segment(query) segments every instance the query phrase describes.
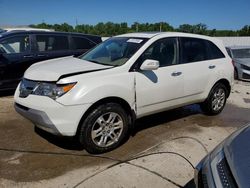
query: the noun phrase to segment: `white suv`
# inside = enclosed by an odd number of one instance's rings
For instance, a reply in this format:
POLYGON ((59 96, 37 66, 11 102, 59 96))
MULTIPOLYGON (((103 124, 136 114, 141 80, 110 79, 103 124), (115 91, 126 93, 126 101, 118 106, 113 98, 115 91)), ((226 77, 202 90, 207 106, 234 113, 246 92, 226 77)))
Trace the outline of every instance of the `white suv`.
POLYGON ((38 127, 51 133, 66 136, 76 136, 89 153, 100 153, 112 150, 122 143, 132 126, 135 119, 151 114, 190 104, 199 103, 206 114, 214 115, 221 112, 230 93, 233 77, 233 66, 230 58, 221 42, 213 38, 199 35, 167 32, 168 33, 140 33, 126 34, 110 38, 82 56, 78 57, 68 57, 45 61, 31 66, 26 72, 15 93, 15 107, 17 112, 29 119, 38 127))

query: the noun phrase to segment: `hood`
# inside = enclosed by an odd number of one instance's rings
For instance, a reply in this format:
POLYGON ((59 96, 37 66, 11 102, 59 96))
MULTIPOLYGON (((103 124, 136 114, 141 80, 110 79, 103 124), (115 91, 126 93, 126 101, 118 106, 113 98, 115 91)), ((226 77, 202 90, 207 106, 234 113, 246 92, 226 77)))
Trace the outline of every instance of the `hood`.
POLYGON ((77 74, 81 74, 83 73, 101 70, 113 67, 111 66, 102 65, 75 58, 71 56, 69 57, 68 57, 53 59, 34 64, 27 69, 24 75, 24 77, 31 80, 46 81, 56 81, 60 78, 70 76, 77 74))
POLYGON ((250 135, 250 127, 248 126, 242 130, 239 131, 238 135, 231 137, 228 138, 225 143, 224 150, 226 157, 227 161, 229 165, 233 175, 239 187, 248 187, 250 184, 250 141, 249 143, 250 135))
POLYGON ((245 65, 250 66, 250 58, 235 58, 235 62, 240 64, 244 64, 245 65))

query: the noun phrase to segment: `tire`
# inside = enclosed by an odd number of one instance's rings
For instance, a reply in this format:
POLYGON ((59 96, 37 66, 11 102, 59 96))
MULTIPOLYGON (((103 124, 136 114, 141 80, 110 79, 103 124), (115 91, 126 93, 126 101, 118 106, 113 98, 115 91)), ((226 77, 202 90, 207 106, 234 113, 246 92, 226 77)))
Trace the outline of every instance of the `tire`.
POLYGON ((220 113, 223 110, 226 103, 227 98, 228 94, 229 91, 227 89, 224 84, 220 83, 217 83, 211 90, 207 99, 200 105, 203 112, 208 115, 216 115, 220 113))
POLYGON ((104 153, 112 150, 118 147, 124 141, 128 134, 128 128, 129 118, 127 114, 123 108, 119 104, 113 103, 107 103, 99 106, 90 112, 87 117, 83 122, 79 130, 79 141, 89 153, 96 154, 104 153))

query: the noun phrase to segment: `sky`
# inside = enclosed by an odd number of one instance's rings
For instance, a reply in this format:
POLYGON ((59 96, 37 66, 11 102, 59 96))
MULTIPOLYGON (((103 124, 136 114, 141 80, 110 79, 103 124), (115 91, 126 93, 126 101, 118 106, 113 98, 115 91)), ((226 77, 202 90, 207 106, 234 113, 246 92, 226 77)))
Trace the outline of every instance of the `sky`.
POLYGON ((230 29, 235 30, 240 29, 245 25, 250 25, 250 0, 166 0, 99 0, 0 0, 0 26, 16 26, 34 24, 45 22, 51 24, 59 23, 60 24, 65 22, 74 26, 77 24, 95 24, 99 22, 107 22, 109 21, 118 23, 123 22, 127 22, 129 25, 135 22, 145 23, 166 22, 175 27, 175 28, 182 24, 194 24, 203 23, 207 25, 209 29, 230 29))

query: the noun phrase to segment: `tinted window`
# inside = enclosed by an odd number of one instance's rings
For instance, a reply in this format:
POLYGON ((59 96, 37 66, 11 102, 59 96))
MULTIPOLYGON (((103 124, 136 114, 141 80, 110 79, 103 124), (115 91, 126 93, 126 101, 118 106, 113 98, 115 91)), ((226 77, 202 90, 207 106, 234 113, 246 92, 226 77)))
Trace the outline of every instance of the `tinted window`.
POLYGON ((141 59, 142 62, 147 59, 151 59, 158 60, 160 64, 160 68, 161 67, 172 65, 177 63, 177 42, 176 38, 165 38, 167 39, 162 39, 154 43, 142 54, 141 59))
POLYGON ((233 49, 232 51, 234 58, 250 58, 250 48, 247 48, 243 49, 233 49))
POLYGON ((95 46, 95 44, 89 40, 85 38, 81 37, 72 37, 73 44, 73 48, 76 49, 90 49, 95 46))
POLYGON ((224 58, 225 56, 217 46, 210 41, 207 41, 207 44, 210 50, 210 54, 208 55, 210 55, 210 59, 215 59, 224 58))
POLYGON ((182 63, 187 63, 201 61, 207 60, 209 59, 207 47, 206 42, 205 40, 193 38, 181 38, 181 49, 182 59, 182 63))
POLYGON ((64 36, 59 36, 41 35, 37 35, 36 38, 38 51, 40 52, 47 51, 64 50, 69 49, 68 37, 64 36))
POLYGON ((30 40, 28 35, 24 35, 26 36, 20 36, 12 37, 1 42, 0 45, 0 50, 1 52, 9 54, 14 53, 18 53, 29 52, 30 50, 30 40))

